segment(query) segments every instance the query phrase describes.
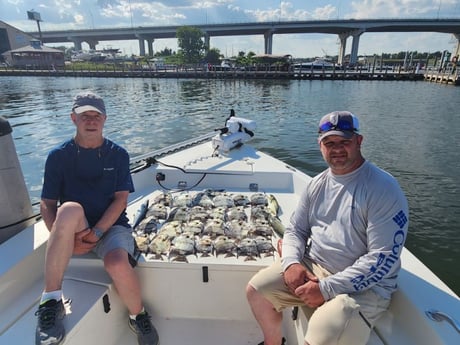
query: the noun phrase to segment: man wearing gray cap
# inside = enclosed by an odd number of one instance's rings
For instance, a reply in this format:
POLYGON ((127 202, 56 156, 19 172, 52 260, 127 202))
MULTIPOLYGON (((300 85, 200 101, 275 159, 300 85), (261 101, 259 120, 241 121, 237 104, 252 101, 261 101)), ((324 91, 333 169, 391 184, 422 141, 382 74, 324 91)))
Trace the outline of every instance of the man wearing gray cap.
POLYGON ((37 313, 36 344, 44 345, 59 344, 65 340, 65 330, 62 320, 65 315, 62 287, 64 273, 72 255, 94 252, 103 259, 105 268, 112 279, 118 293, 130 313, 129 326, 137 335, 139 344, 158 345, 158 334, 142 304, 139 280, 130 263, 134 249, 134 241, 125 211, 127 203, 128 194, 134 190, 129 168, 129 156, 126 150, 103 136, 103 129, 106 119, 106 111, 104 101, 97 95, 91 92, 84 92, 75 96, 70 117, 76 128, 75 136, 52 150, 46 161, 40 207, 43 219, 50 232, 47 248, 45 266, 45 286, 37 313))
POLYGON ((329 168, 307 182, 305 189, 283 237, 281 259, 256 274, 249 282, 247 288, 247 297, 252 310, 263 332, 264 345, 279 345, 284 343, 281 326, 283 309, 292 306, 305 306, 311 315, 305 337, 305 344, 314 345, 350 344, 357 345, 367 343, 372 327, 389 305, 392 294, 397 288, 396 279, 401 266, 400 255, 406 238, 408 226, 408 204, 403 192, 395 178, 366 160, 361 153, 362 136, 359 132, 359 121, 355 115, 347 111, 336 111, 323 116, 320 121, 318 141, 322 155, 329 168))

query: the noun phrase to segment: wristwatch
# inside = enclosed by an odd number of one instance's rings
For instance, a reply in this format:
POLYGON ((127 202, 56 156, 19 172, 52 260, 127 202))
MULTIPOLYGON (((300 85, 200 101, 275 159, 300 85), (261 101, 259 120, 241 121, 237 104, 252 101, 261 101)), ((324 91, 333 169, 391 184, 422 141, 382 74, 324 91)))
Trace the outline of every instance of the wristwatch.
POLYGON ((92 229, 97 238, 100 239, 104 234, 104 233, 101 229, 94 227, 92 229))

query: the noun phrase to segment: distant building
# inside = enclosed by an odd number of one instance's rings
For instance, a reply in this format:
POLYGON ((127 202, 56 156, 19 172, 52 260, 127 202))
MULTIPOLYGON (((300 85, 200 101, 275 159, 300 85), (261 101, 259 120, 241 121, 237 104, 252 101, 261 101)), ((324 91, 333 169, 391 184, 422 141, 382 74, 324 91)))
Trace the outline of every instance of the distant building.
POLYGON ((39 40, 32 40, 29 45, 13 50, 8 51, 2 54, 6 63, 13 67, 41 68, 60 67, 65 65, 64 57, 64 52, 60 50, 43 46, 39 40))
POLYGON ((17 49, 28 45, 31 40, 35 39, 34 37, 0 20, 0 55, 7 51, 17 49))
POLYGON ((268 69, 272 70, 288 71, 292 62, 292 55, 288 54, 284 55, 263 54, 261 55, 254 55, 253 57, 257 64, 257 69, 270 68, 268 69))
POLYGON ((43 68, 58 67, 64 65, 64 53, 60 50, 43 46, 40 41, 31 36, 1 21, 0 22, 0 54, 2 60, 12 67, 20 67, 43 68))

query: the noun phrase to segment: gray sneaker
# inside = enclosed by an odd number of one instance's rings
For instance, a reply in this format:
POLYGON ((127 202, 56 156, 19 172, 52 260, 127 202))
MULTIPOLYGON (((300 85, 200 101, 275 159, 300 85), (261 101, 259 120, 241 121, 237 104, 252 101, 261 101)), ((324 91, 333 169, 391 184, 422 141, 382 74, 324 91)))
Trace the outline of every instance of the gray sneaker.
POLYGON ((129 319, 129 325, 132 331, 137 334, 138 344, 141 345, 159 345, 159 337, 157 331, 151 322, 151 317, 145 312, 136 316, 136 320, 129 319))
POLYGON ((62 320, 65 315, 65 308, 62 300, 57 301, 53 299, 41 304, 35 314, 38 318, 36 330, 36 345, 54 345, 61 344, 65 337, 65 331, 62 320))

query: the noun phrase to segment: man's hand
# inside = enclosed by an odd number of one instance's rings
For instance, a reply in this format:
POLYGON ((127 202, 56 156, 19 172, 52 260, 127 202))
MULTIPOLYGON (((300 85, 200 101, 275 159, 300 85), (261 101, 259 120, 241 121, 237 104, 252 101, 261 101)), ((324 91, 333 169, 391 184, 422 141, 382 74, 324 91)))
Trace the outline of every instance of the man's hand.
POLYGON ((74 243, 74 247, 73 254, 79 255, 88 253, 89 252, 94 248, 97 243, 97 239, 95 240, 94 241, 93 237, 97 237, 91 232, 93 231, 89 228, 75 234, 74 243))
POLYGON ((323 304, 325 300, 320 290, 319 285, 319 281, 310 280, 305 283, 297 288, 294 293, 308 306, 314 308, 319 306, 323 304))
POLYGON ((95 233, 94 228, 90 228, 89 230, 90 230, 88 234, 83 237, 83 241, 85 242, 94 243, 98 242, 101 239, 95 233))
POLYGON ((297 288, 302 285, 306 282, 311 281, 318 282, 318 278, 315 276, 302 265, 298 263, 296 263, 289 266, 284 273, 284 278, 285 284, 294 295, 297 288))
POLYGON ((305 304, 310 307, 317 307, 323 304, 325 300, 324 299, 319 288, 319 279, 311 272, 302 265, 298 263, 289 266, 284 273, 284 277, 285 283, 288 287, 291 292, 297 296, 302 299, 305 304))

